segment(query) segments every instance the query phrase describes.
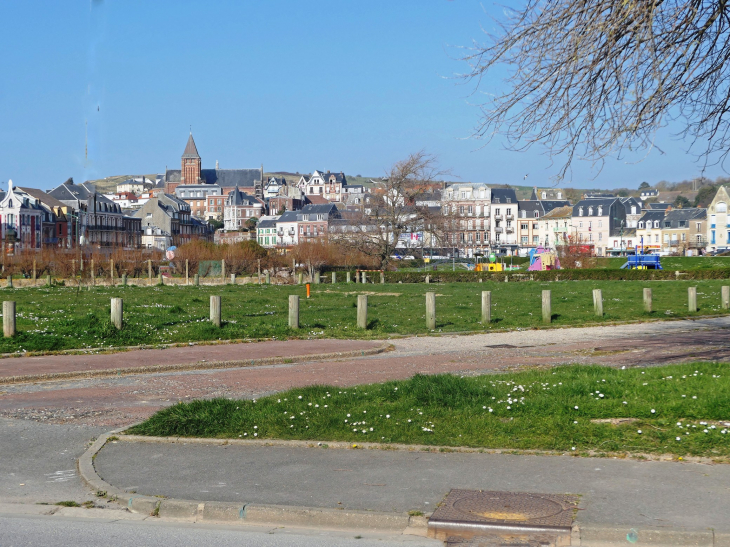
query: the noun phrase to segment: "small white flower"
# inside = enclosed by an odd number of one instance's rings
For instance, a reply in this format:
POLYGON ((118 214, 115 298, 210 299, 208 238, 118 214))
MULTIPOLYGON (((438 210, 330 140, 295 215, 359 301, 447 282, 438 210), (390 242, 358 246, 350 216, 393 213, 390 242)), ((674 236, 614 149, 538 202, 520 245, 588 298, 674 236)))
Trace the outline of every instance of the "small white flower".
POLYGON ((304 398, 300 395, 299 397, 298 395, 298 399, 302 400, 300 399, 304 398))
POLYGON ((257 426, 254 426, 254 429, 257 429, 257 426))
POLYGON ((348 412, 347 417, 349 418, 351 416, 348 412))
POLYGON ((576 447, 572 447, 571 450, 574 451, 576 450, 576 447))
POLYGON ((576 409, 576 410, 580 408, 576 405, 575 407, 574 405, 574 409, 576 409))
POLYGON ((681 437, 676 437, 676 441, 680 441, 681 439, 681 437))
POLYGON ((409 422, 407 423, 411 423, 411 419, 406 420, 409 422))
POLYGON ((599 397, 602 398, 604 397, 604 394, 599 394, 599 397))
POLYGON ((258 434, 256 433, 254 433, 255 438, 258 434))
POLYGON ((572 423, 577 424, 578 424, 578 421, 575 421, 572 423))
POLYGON ((655 409, 651 409, 651 413, 654 414, 656 412, 655 409))
POLYGON ((389 413, 387 416, 386 414, 386 418, 389 419, 390 417, 389 413))
POLYGON ((640 429, 638 430, 637 431, 638 434, 642 434, 642 430, 640 429))

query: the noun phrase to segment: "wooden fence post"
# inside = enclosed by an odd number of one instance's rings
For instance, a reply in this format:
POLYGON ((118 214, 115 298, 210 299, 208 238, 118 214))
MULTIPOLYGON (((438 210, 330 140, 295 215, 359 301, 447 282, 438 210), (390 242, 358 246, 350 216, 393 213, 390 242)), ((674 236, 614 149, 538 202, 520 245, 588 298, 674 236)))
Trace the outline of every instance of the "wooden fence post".
POLYGON ((593 297, 594 309, 595 315, 599 317, 603 317, 603 306, 602 289, 593 289, 593 297))
POLYGON ((112 287, 115 285, 114 278, 114 260, 112 259, 110 259, 110 275, 111 285, 112 287))
POLYGON ((336 272, 333 271, 331 274, 332 280, 332 284, 336 284, 337 282, 336 277, 336 272))
POLYGON ((10 274, 7 279, 8 279, 7 289, 8 288, 13 288, 13 281, 12 274, 10 274))
POLYGON ((647 314, 652 312, 652 288, 643 288, 643 300, 644 310, 647 314))
POLYGON ((288 318, 289 328, 294 329, 299 329, 299 295, 289 295, 289 314, 288 318))
POLYGON ((346 283, 351 283, 351 272, 347 271, 349 272, 346 272, 346 283))
POLYGON ((542 314, 543 322, 547 323, 551 323, 552 316, 551 309, 551 290, 542 290, 542 314))
POLYGON ((33 285, 35 285, 37 278, 36 261, 35 259, 33 260, 32 277, 33 285))
POLYGON ((221 282, 225 284, 226 273, 225 260, 226 259, 222 259, 221 262, 221 282))
POLYGON ((721 286, 721 299, 722 309, 730 309, 730 286, 721 286))
POLYGON ((122 275, 122 286, 127 286, 127 275, 128 274, 124 273, 122 275))
POLYGON ((383 271, 381 271, 380 274, 380 280, 381 284, 385 284, 385 275, 383 271))
POLYGON ((185 284, 188 285, 189 285, 189 259, 186 259, 185 262, 185 284))
POLYGON ((367 315, 368 299, 367 295, 358 295, 357 300, 357 327, 363 329, 367 329, 367 315))
POLYGON ((13 337, 16 333, 16 301, 3 301, 3 325, 4 337, 7 338, 13 337))
POLYGON ((688 287, 688 308, 689 312, 697 312, 697 287, 688 287))
POLYGON ((210 295, 210 321, 217 327, 221 327, 221 297, 210 295))
POLYGON ((121 330, 123 325, 123 300, 120 298, 111 298, 111 321, 114 326, 119 330, 121 330))
POLYGON ((152 281, 152 263, 151 259, 148 259, 148 284, 151 286, 153 282, 152 281))
POLYGON ((435 330, 436 326, 436 309, 435 292, 426 292, 426 325, 427 329, 431 330, 435 330))
POLYGON ((303 282, 303 272, 299 272, 298 277, 298 283, 300 286, 303 282))
POLYGON ((312 280, 313 284, 319 284, 320 282, 320 272, 319 270, 315 270, 313 273, 313 278, 312 280))
POLYGON ((267 270, 265 276, 265 281, 266 285, 270 285, 271 283, 270 271, 267 270))
POLYGON ((425 282, 426 284, 430 284, 430 275, 427 274, 425 278, 425 282))
POLYGON ((95 286, 95 276, 94 259, 92 258, 90 262, 91 283, 91 285, 95 286))
POLYGON ((199 286, 199 274, 196 273, 194 276, 194 284, 195 286, 199 286))
POLYGON ((231 273, 230 276, 230 283, 233 285, 237 284, 236 283, 236 275, 235 273, 231 273))
POLYGON ((482 323, 487 324, 491 322, 491 291, 482 291, 482 323))
POLYGON ((46 285, 50 287, 51 285, 52 287, 52 278, 51 274, 48 274, 47 276, 46 285))
POLYGON ((163 276, 162 272, 160 271, 158 274, 158 285, 162 286, 164 285, 163 276))
POLYGON ((361 283, 365 284, 366 282, 367 284, 367 279, 366 272, 364 271, 362 272, 361 273, 362 276, 361 283))

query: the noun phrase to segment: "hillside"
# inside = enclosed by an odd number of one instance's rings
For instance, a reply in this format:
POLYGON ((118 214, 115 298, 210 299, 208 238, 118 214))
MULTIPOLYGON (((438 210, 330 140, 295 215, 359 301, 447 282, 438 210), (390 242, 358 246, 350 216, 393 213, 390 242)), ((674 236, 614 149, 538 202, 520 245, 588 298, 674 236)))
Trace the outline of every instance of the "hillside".
POLYGON ((154 181, 157 175, 153 173, 154 174, 133 174, 114 176, 107 177, 102 179, 90 180, 84 182, 94 185, 99 193, 112 193, 116 192, 116 185, 130 178, 139 177, 145 177, 154 181))

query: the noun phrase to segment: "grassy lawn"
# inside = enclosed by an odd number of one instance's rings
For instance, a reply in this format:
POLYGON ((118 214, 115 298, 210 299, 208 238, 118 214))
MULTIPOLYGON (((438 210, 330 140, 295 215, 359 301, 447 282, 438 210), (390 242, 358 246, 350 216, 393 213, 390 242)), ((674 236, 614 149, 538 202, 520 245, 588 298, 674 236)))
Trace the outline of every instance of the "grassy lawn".
POLYGON ((664 453, 725 458, 730 454, 730 436, 726 422, 730 422, 730 377, 727 364, 703 363, 652 368, 614 369, 609 367, 572 365, 550 369, 473 377, 417 375, 409 380, 351 387, 318 386, 295 389, 253 401, 218 399, 177 404, 158 413, 128 433, 159 436, 278 439, 421 444, 425 445, 569 451, 664 453))
POLYGON ((98 287, 90 291, 59 287, 5 290, 2 299, 16 300, 18 336, 0 340, 0 352, 59 350, 250 338, 254 339, 300 337, 381 338, 396 334, 404 335, 426 333, 424 292, 431 290, 437 293, 437 332, 446 332, 541 327, 541 290, 552 289, 553 325, 564 326, 607 323, 611 321, 727 314, 720 306, 720 289, 727 280, 698 281, 585 281, 542 283, 476 283, 426 284, 312 285, 312 298, 306 300, 304 286, 267 286, 249 285, 206 287, 183 286, 147 287, 98 287), (356 297, 361 291, 369 294, 369 330, 356 329, 356 297), (300 294, 300 331, 291 331, 286 324, 289 294, 300 294), (112 326, 109 318, 111 297, 123 297, 125 326, 120 332, 112 326), (222 295, 223 325, 219 330, 209 323, 209 295, 222 295), (481 290, 492 290, 492 324, 480 324, 481 290), (603 289, 604 317, 594 317, 591 291, 595 288, 603 289), (687 312, 687 290, 689 286, 698 286, 698 313, 687 312), (654 311, 648 315, 642 308, 642 287, 653 288, 654 311))
MULTIPOLYGON (((685 271, 699 269, 722 268, 730 267, 730 257, 689 257, 668 256, 660 258, 663 269, 673 271, 685 271)), ((602 268, 619 269, 628 260, 624 257, 614 257, 610 258, 602 258, 597 259, 597 267, 602 268)))

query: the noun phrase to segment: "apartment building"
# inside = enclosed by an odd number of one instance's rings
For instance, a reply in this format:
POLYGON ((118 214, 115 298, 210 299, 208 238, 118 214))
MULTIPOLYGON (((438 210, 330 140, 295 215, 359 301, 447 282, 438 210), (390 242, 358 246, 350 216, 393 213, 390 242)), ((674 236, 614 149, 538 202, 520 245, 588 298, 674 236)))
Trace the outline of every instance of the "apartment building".
POLYGON ((710 251, 715 251, 722 248, 730 248, 730 218, 728 215, 728 204, 730 201, 730 196, 727 191, 727 187, 721 186, 707 209, 707 227, 706 231, 707 243, 707 249, 710 251))

